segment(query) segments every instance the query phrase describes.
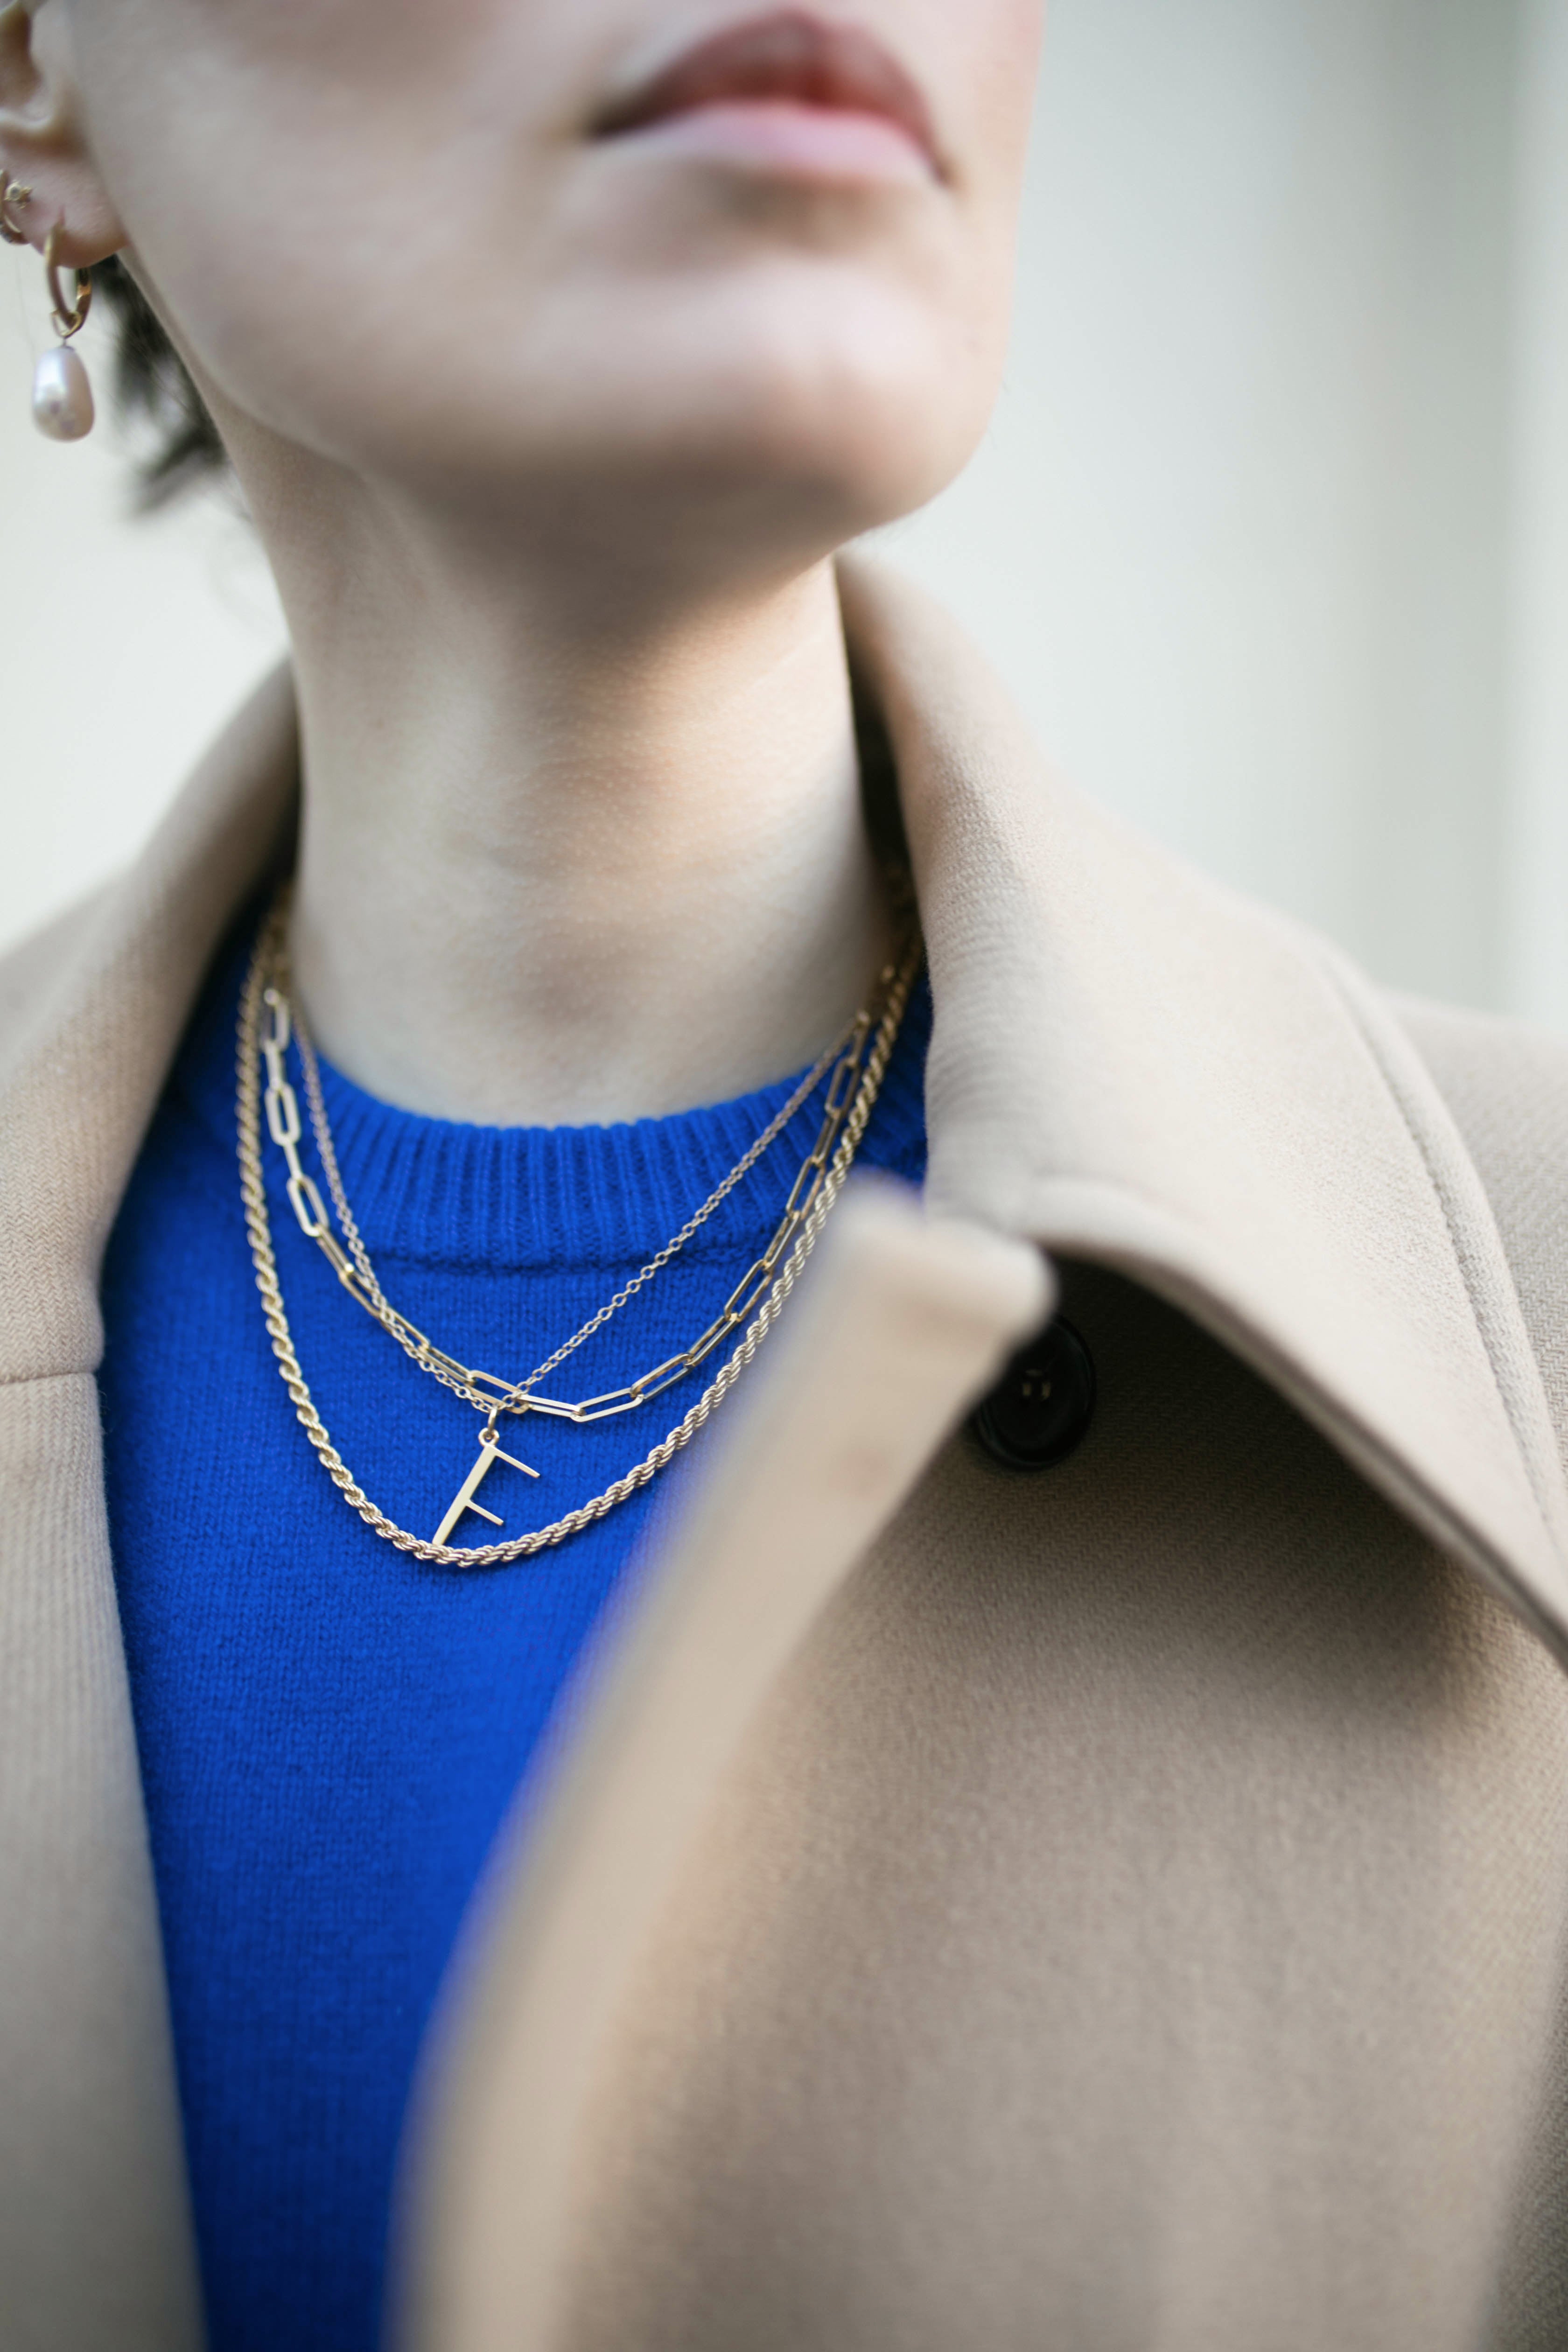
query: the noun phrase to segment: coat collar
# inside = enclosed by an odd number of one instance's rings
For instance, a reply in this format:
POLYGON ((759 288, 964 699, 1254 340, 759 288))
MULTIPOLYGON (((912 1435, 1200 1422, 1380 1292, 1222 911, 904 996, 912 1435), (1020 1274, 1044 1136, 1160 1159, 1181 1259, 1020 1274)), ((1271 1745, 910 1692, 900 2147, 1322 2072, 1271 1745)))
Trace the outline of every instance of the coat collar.
POLYGON ((103 1346, 97 1283, 108 1235, 205 970, 238 906, 281 848, 293 817, 298 761, 292 691, 286 672, 270 677, 215 744, 132 869, 84 905, 75 908, 0 964, 0 1384, 97 1369, 103 1346))
POLYGON ((927 1076, 932 1203, 1127 1273, 1190 1314, 1274 1385, 1441 1548, 1467 1561, 1558 1651, 1568 1655, 1568 1507, 1552 1422, 1492 1213, 1451 1117, 1410 1042, 1360 973, 1314 934, 1223 889, 1097 809, 1047 772, 992 674, 946 618, 912 587, 852 563, 843 576, 850 643, 893 737, 931 961, 937 1018, 927 1076))
MULTIPOLYGON (((1275 1385, 1428 1534, 1468 1562, 1561 1651, 1568 1650, 1568 1507, 1548 1411, 1491 1213, 1450 1117, 1405 1036, 1360 975, 1316 937, 1192 872, 1051 777, 992 673, 945 615, 893 574, 857 561, 842 567, 847 625, 856 668, 882 705, 894 742, 931 961, 936 1016, 927 1088, 933 1204, 1128 1273, 1189 1313, 1275 1385)), ((0 973, 10 1003, 0 1097, 0 1381, 96 1367, 102 1339, 95 1289, 104 1242, 204 970, 223 931, 292 822, 296 756, 291 696, 284 676, 270 680, 222 738, 130 875, 0 973)))
MULTIPOLYGON (((1548 1410, 1490 1211, 1452 1121, 1416 1054, 1365 981, 1320 940, 1192 872, 1050 776, 989 668, 941 612, 895 575, 856 560, 841 567, 851 658, 884 710, 894 742, 931 966, 936 1017, 927 1087, 933 1205, 1128 1273, 1189 1313, 1279 1388, 1397 1506, 1495 1587, 1561 1653, 1568 1650, 1568 1508, 1548 1410)), ((297 762, 291 693, 283 675, 269 680, 219 741, 130 875, 0 971, 8 1013, 0 1098, 0 1381, 96 1368, 102 1341, 96 1282, 109 1229, 206 962, 291 822, 297 762)))

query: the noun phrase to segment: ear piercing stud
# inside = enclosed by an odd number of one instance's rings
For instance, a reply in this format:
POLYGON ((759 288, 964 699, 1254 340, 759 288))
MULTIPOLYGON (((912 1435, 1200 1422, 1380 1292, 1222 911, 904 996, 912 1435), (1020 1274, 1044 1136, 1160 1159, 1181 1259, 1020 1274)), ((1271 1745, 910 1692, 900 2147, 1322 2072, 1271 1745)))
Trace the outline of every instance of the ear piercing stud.
POLYGON ((33 194, 31 186, 24 186, 11 181, 5 169, 0 166, 0 238, 16 246, 28 242, 26 232, 15 215, 26 206, 33 194))

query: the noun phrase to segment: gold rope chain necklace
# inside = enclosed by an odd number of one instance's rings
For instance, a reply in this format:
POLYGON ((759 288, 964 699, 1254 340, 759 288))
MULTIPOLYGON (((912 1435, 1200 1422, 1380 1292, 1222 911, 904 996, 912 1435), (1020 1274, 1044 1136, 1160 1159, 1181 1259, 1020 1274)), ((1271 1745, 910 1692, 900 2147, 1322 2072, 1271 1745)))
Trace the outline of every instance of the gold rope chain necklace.
POLYGON ((847 1177, 890 1058, 923 951, 916 929, 880 975, 879 1004, 858 1013, 700 1208, 642 1269, 526 1379, 513 1382, 461 1362, 440 1349, 386 1299, 350 1208, 331 1131, 313 1043, 289 992, 287 937, 289 889, 286 885, 260 928, 242 992, 238 1024, 237 1110, 241 1192, 258 1289, 278 1367, 310 1444, 346 1502, 373 1531, 419 1559, 447 1566, 496 1566, 540 1552, 591 1525, 650 1481, 704 1425, 756 1354, 793 1289, 847 1177), (287 1194, 301 1231, 321 1249, 344 1289, 387 1330, 417 1366, 487 1416, 475 1462, 430 1540, 397 1526, 368 1498, 333 1446, 303 1375, 287 1317, 273 1244, 262 1166, 262 1117, 287 1168, 287 1194), (668 1265, 769 1149, 832 1068, 817 1139, 799 1169, 767 1249, 752 1262, 720 1313, 690 1346, 622 1388, 574 1402, 535 1392, 542 1381, 668 1265), (446 1540, 467 1512, 501 1525, 475 1497, 498 1460, 535 1477, 540 1474, 500 1449, 500 1415, 542 1412, 582 1425, 638 1408, 693 1370, 744 1324, 742 1338, 709 1386, 658 1444, 603 1492, 551 1524, 504 1542, 458 1547, 446 1540), (300 1055, 313 1136, 343 1239, 340 1243, 318 1188, 299 1160, 302 1123, 285 1061, 291 1040, 300 1055))

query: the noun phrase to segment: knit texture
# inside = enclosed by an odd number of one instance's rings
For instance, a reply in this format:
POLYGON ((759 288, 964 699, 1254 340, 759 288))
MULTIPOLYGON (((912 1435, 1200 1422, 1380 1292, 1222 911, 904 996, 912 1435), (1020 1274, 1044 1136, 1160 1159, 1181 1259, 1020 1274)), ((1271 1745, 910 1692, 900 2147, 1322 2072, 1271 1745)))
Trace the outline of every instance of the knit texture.
MULTIPOLYGON (((219 960, 143 1148, 107 1254, 102 1389, 110 1529, 156 1871, 212 2352, 372 2352, 378 2340, 389 2200, 398 2137, 417 2049, 462 1913, 501 1818, 521 1783, 563 1680, 645 1527, 658 1483, 561 1547, 509 1568, 468 1573, 415 1563, 367 1530, 333 1489, 296 1423, 261 1321, 240 1210, 234 1139, 234 1026, 247 938, 219 960)), ((608 1128, 490 1130, 419 1118, 378 1103, 323 1064, 324 1089, 350 1200, 389 1297, 450 1353, 515 1378, 552 1350, 678 1229, 789 1096, 793 1078, 713 1108, 608 1128)), ((400 1524, 431 1534, 473 1461, 478 1418, 414 1366, 349 1298, 294 1223, 270 1148, 266 1171, 282 1282, 302 1366, 332 1438, 365 1491, 400 1524)), ((546 1384, 567 1397, 611 1389, 668 1357, 704 1328, 768 1236, 820 1115, 817 1096, 681 1255, 546 1384)), ((677 1422, 713 1364, 641 1412, 582 1430, 550 1420, 510 1421, 502 1442, 539 1479, 497 1465, 479 1496, 505 1529, 468 1517, 453 1539, 488 1542, 557 1517, 608 1484, 677 1422)), ((931 1002, 922 984, 912 1003, 858 1159, 917 1184, 924 1176, 922 1083, 931 1002)))

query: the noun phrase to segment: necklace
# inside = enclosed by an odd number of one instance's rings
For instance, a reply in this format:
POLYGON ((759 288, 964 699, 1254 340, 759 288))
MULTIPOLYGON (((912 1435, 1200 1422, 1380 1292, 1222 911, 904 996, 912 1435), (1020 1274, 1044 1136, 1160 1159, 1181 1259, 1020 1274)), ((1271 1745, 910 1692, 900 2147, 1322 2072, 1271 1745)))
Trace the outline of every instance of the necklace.
POLYGON ((376 1534, 416 1558, 443 1565, 499 1566, 555 1545, 605 1515, 665 1468, 712 1414, 760 1348, 799 1276, 846 1181, 888 1066, 922 953, 913 924, 903 949, 881 972, 877 1007, 859 1012, 801 1081, 779 1112, 691 1218, 632 1279, 522 1381, 510 1381, 465 1364, 436 1345, 386 1298, 350 1208, 332 1139, 313 1044, 288 988, 287 885, 260 927, 243 991, 238 1022, 237 1109, 241 1192, 258 1287, 278 1367, 311 1446, 346 1502, 376 1534), (486 1416, 475 1461, 429 1541, 400 1527, 371 1502, 336 1451, 305 1381, 288 1321, 272 1237, 262 1167, 262 1117, 288 1170, 287 1194, 300 1230, 322 1250, 343 1289, 384 1327, 418 1367, 486 1416), (779 1224, 716 1317, 689 1346, 620 1389, 574 1401, 542 1394, 537 1386, 663 1269, 763 1155, 832 1067, 819 1131, 791 1187, 779 1224), (477 1500, 478 1490, 498 1461, 534 1477, 540 1474, 500 1446, 500 1417, 537 1412, 583 1424, 634 1411, 685 1377, 743 1325, 742 1337, 708 1387, 660 1443, 602 1493, 548 1525, 504 1542, 457 1547, 447 1539, 467 1513, 503 1524, 477 1500), (300 1052, 313 1137, 343 1240, 340 1242, 318 1188, 299 1160, 302 1123, 285 1061, 291 1041, 300 1052))

